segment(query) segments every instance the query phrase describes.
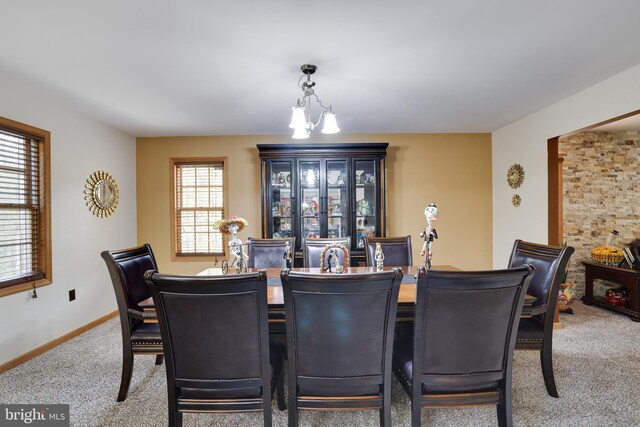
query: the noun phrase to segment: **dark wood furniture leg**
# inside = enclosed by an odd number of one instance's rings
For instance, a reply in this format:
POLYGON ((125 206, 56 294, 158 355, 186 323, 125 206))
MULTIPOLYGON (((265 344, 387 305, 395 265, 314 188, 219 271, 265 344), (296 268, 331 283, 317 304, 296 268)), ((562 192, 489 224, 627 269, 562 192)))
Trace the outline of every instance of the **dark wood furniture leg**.
POLYGON ((131 348, 123 348, 123 361, 120 387, 117 399, 118 402, 122 402, 126 399, 131 380, 134 358, 131 348))
POLYGON ((543 373, 543 376, 546 388, 549 395, 556 398, 560 398, 556 387, 553 370, 552 345, 552 337, 550 336, 544 339, 542 351, 541 349, 540 353, 541 365, 543 373))

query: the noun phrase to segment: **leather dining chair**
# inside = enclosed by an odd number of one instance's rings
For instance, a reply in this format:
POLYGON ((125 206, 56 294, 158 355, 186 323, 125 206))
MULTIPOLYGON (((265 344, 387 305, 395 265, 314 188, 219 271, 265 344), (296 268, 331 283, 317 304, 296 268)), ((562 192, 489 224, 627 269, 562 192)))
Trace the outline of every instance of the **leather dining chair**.
POLYGON ((380 425, 391 426, 391 361, 394 327, 399 289, 403 274, 400 269, 390 271, 360 274, 313 274, 283 270, 280 275, 283 286, 287 335, 289 394, 288 402, 289 426, 298 426, 298 410, 361 409, 380 409, 380 425))
MULTIPOLYGON (((321 255, 323 250, 327 245, 336 244, 340 244, 346 247, 348 251, 350 250, 351 240, 350 236, 343 238, 316 238, 312 239, 308 238, 303 240, 302 250, 303 254, 303 266, 306 268, 317 268, 321 267, 321 255)), ((338 254, 338 261, 346 268, 350 267, 348 265, 344 265, 344 256, 341 250, 338 254)), ((327 268, 326 262, 325 264, 322 268, 327 268)))
POLYGON ((118 403, 126 399, 132 375, 134 355, 139 354, 156 355, 156 365, 161 365, 163 358, 163 350, 159 326, 155 323, 143 323, 143 310, 137 305, 142 301, 149 298, 151 294, 144 280, 144 272, 148 270, 156 270, 157 266, 153 252, 149 244, 145 244, 141 246, 128 249, 109 251, 102 251, 101 256, 105 262, 109 272, 114 290, 118 307, 121 326, 123 361, 120 387, 117 399, 118 403))
POLYGON ((549 395, 553 397, 559 397, 554 377, 552 359, 552 347, 554 314, 558 298, 560 284, 574 250, 571 246, 562 247, 545 245, 516 240, 509 261, 509 266, 512 267, 524 264, 529 264, 535 266, 535 272, 527 294, 537 297, 533 307, 533 312, 539 311, 543 312, 530 318, 525 318, 520 320, 516 342, 516 349, 536 350, 540 351, 541 367, 546 388, 549 395))
MULTIPOLYGON (((153 296, 162 335, 166 361, 169 426, 181 426, 184 412, 220 412, 263 411, 264 426, 272 426, 271 402, 277 379, 281 380, 284 345, 269 341, 268 328, 266 273, 262 271, 253 273, 214 277, 208 276, 180 276, 160 274, 155 271, 147 271, 145 277, 153 296)), ((281 381, 278 395, 279 409, 284 409, 283 385, 281 381)))
POLYGON ((285 250, 288 241, 290 246, 292 263, 295 250, 295 237, 282 239, 259 239, 247 238, 248 264, 248 268, 286 268, 285 250))
POLYGON ((421 425, 421 407, 444 407, 486 404, 496 405, 499 426, 512 426, 512 368, 517 322, 522 310, 524 298, 534 269, 528 265, 516 269, 472 272, 427 270, 422 266, 418 271, 415 321, 413 338, 396 341, 394 346, 393 365, 397 378, 411 399, 411 426, 416 427, 421 425))
POLYGON ((400 237, 364 237, 364 243, 366 255, 366 265, 372 268, 376 266, 375 256, 376 244, 380 242, 384 258, 384 264, 390 266, 413 266, 412 259, 411 235, 400 237))

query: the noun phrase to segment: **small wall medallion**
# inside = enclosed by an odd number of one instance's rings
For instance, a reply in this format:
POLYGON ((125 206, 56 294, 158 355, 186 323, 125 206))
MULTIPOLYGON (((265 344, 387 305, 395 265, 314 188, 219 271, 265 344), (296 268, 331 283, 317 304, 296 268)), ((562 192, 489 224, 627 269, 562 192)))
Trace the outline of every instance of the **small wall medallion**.
POLYGON ((102 171, 95 171, 88 179, 84 189, 86 204, 90 211, 95 215, 102 218, 108 217, 113 214, 117 207, 119 202, 119 189, 113 177, 108 172, 102 171))
POLYGON ((507 181, 510 187, 514 189, 519 188, 522 184, 524 180, 525 174, 523 167, 517 163, 510 166, 507 173, 507 181))
POLYGON ((512 197, 512 205, 515 207, 519 207, 521 204, 521 200, 522 202, 521 196, 518 194, 514 194, 512 197))

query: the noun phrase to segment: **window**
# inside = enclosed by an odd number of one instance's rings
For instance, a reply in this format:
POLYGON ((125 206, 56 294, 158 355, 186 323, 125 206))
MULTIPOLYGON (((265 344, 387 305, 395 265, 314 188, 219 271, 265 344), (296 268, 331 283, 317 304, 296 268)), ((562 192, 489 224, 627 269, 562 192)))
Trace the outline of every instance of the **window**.
POLYGON ((51 258, 49 202, 49 132, 0 117, 0 296, 51 283, 51 258))
POLYGON ((174 249, 172 258, 176 260, 185 259, 201 259, 223 256, 225 252, 225 248, 223 236, 219 231, 213 229, 214 223, 225 215, 227 196, 225 170, 226 159, 218 158, 208 158, 204 159, 171 159, 173 193, 172 198, 173 233, 174 249))

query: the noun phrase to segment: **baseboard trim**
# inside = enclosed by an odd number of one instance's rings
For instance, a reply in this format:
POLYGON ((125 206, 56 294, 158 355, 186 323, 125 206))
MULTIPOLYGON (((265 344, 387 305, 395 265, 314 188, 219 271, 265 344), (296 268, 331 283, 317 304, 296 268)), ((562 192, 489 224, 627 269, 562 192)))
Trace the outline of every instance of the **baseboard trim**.
POLYGON ((0 365, 0 374, 9 370, 38 356, 63 343, 117 316, 119 312, 116 310, 64 335, 40 346, 20 356, 0 365))

